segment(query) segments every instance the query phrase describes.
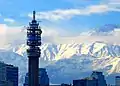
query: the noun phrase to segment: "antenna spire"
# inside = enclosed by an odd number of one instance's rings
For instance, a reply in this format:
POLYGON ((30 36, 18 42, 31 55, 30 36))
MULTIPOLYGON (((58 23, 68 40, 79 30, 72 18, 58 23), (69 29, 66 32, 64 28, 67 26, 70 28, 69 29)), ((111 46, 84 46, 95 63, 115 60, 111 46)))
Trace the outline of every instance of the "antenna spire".
POLYGON ((36 12, 34 10, 33 12, 33 20, 35 20, 35 16, 36 12))

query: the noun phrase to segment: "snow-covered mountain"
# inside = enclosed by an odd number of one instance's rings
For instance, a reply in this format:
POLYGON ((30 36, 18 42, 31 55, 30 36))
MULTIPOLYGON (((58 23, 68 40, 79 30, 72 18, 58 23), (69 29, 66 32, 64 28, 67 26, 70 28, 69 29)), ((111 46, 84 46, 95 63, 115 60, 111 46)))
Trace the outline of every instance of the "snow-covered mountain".
MULTIPOLYGON (((60 59, 67 58, 71 58, 71 56, 75 55, 73 54, 88 55, 93 56, 97 58, 106 57, 119 57, 120 55, 120 46, 118 45, 107 44, 102 42, 96 41, 98 42, 90 43, 85 43, 77 44, 79 43, 63 44, 43 44, 41 47, 41 51, 42 49, 41 54, 42 52, 41 57, 41 59, 49 61, 56 61, 60 59)), ((20 55, 25 57, 26 56, 26 52, 27 46, 24 44, 22 44, 22 45, 15 48, 14 47, 12 51, 20 55)))
MULTIPOLYGON (((81 33, 77 36, 67 37, 61 37, 61 31, 53 31, 46 29, 43 28, 42 39, 43 44, 41 47, 41 52, 40 63, 40 67, 46 67, 50 78, 50 82, 54 84, 55 83, 61 83, 65 82, 69 83, 70 82, 74 79, 81 78, 87 76, 94 70, 96 70, 103 71, 106 76, 108 76, 120 73, 120 45, 116 45, 120 43, 119 39, 120 33, 120 27, 117 25, 112 24, 108 24, 96 29, 87 32, 81 33), (60 44, 54 44, 56 43, 62 43, 60 44), (84 43, 86 42, 91 42, 89 43, 84 43), (101 38, 104 37, 106 38, 101 38), (103 41, 105 42, 100 42, 103 41), (107 44, 110 43, 112 44, 107 44)), ((1 45, 0 48, 2 47, 2 49, 4 48, 5 50, 0 50, 0 61, 2 61, 9 64, 12 64, 19 67, 19 80, 20 86, 21 86, 24 81, 24 77, 26 72, 27 72, 27 66, 28 62, 26 50, 27 48, 26 44, 24 44, 26 37, 26 30, 22 30, 22 32, 20 28, 14 29, 8 29, 6 35, 5 33, 5 38, 1 36, 1 45), (6 39, 4 40, 2 40, 2 39, 6 39)))
MULTIPOLYGON (((77 44, 79 43, 63 44, 53 44, 47 43, 42 45, 41 48, 42 52, 40 60, 40 66, 42 67, 46 67, 50 78, 51 83, 55 83, 70 82, 74 79, 81 78, 89 75, 93 70, 97 70, 102 71, 104 72, 106 76, 111 74, 120 73, 120 67, 119 69, 120 63, 120 47, 119 45, 115 45, 107 44, 102 42, 96 41, 98 42, 90 43, 85 43, 77 44)), ((3 50, 0 51, 0 60, 5 62, 6 63, 12 64, 18 66, 20 70, 20 83, 23 83, 24 79, 24 76, 27 71, 27 56, 26 52, 27 46, 24 44, 21 45, 13 47, 10 47, 7 51, 3 50)))

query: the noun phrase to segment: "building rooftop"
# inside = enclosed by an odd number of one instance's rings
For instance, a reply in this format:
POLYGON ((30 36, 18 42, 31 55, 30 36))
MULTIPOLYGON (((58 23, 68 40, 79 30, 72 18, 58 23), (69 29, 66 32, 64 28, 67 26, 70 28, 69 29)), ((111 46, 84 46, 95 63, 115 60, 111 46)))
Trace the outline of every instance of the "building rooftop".
POLYGON ((116 76, 116 78, 120 78, 120 76, 116 76))

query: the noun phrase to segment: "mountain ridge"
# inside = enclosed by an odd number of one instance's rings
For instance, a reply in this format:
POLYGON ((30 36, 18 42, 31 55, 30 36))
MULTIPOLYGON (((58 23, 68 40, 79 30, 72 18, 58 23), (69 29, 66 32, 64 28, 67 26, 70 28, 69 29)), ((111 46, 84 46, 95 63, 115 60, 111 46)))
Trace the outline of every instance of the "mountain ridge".
MULTIPOLYGON (((63 80, 67 79, 66 80, 66 82, 71 82, 72 79, 85 77, 85 72, 86 73, 88 73, 87 75, 94 70, 96 70, 104 72, 106 76, 117 73, 120 73, 119 63, 120 61, 120 46, 118 45, 107 44, 107 43, 96 41, 98 42, 90 43, 84 43, 78 44, 80 43, 62 44, 58 44, 46 43, 41 46, 41 54, 39 67, 46 67, 50 80, 51 83, 55 83, 54 78, 55 80, 59 78, 63 80), (69 80, 70 76, 72 78, 69 80), (64 77, 62 76, 63 74, 64 76, 64 77), (59 74, 60 76, 57 75, 59 74), (75 77, 74 75, 75 73, 75 77), (83 74, 84 76, 82 76, 83 74)), ((11 45, 10 48, 4 51, 4 54, 2 49, 1 51, 0 49, 0 59, 6 63, 10 63, 19 67, 20 67, 20 83, 23 83, 24 81, 24 76, 27 71, 27 59, 28 61, 26 50, 29 47, 24 44, 22 44, 18 46, 12 47, 11 45), (9 58, 9 59, 6 58, 10 57, 9 58), (20 61, 21 63, 21 64, 19 63, 20 61), (15 61, 12 61, 13 60, 15 61)), ((57 80, 58 84, 59 83, 63 81, 57 80)))

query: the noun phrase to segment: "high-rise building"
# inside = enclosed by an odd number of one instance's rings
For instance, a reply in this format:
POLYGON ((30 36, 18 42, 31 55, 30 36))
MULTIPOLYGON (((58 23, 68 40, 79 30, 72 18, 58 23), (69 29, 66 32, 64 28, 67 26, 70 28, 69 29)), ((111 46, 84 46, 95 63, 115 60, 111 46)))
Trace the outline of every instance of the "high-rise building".
POLYGON ((40 86, 49 86, 49 79, 45 68, 40 68, 39 71, 39 76, 40 86))
POLYGON ((5 86, 6 82, 6 71, 5 64, 2 62, 0 62, 0 86, 5 86))
POLYGON ((16 67, 12 65, 6 65, 6 79, 8 82, 12 82, 13 84, 13 86, 18 86, 18 67, 16 67))
POLYGON ((90 77, 83 79, 77 80, 73 80, 73 86, 107 86, 105 78, 103 74, 101 73, 103 72, 94 71, 93 72, 90 77))
POLYGON ((98 80, 93 78, 84 78, 86 79, 74 80, 73 81, 73 86, 98 86, 98 80))
MULTIPOLYGON (((49 80, 47 72, 45 68, 39 68, 39 86, 49 86, 49 80)), ((29 80, 28 76, 28 72, 25 77, 25 81, 24 86, 28 86, 28 78, 29 80)))
POLYGON ((18 67, 12 66, 14 65, 9 65, 2 62, 0 62, 0 86, 18 86, 18 67))
POLYGON ((94 71, 93 72, 91 75, 91 77, 97 79, 98 81, 98 86, 107 86, 105 78, 102 72, 94 71))
POLYGON ((116 76, 115 79, 115 83, 116 85, 114 86, 120 86, 120 76, 116 76))
POLYGON ((0 62, 0 82, 1 80, 4 81, 6 80, 5 75, 5 64, 2 62, 0 62))

